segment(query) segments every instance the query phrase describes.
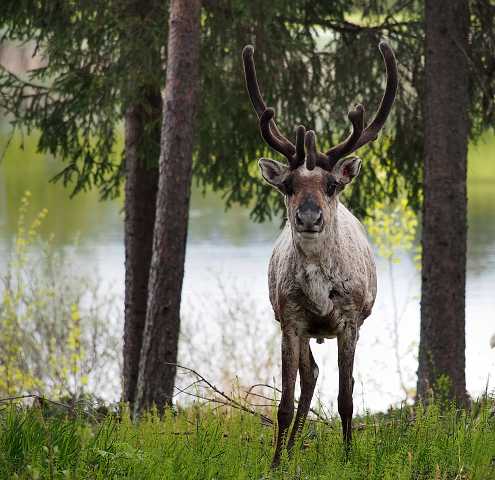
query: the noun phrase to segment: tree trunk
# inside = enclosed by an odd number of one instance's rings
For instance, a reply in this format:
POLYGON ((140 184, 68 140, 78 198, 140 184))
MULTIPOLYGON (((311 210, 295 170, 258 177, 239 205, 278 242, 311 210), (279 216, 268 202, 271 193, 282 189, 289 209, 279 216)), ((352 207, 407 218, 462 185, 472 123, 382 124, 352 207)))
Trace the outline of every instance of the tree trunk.
POLYGON ((423 248, 422 269, 421 323, 417 395, 420 400, 427 401, 431 391, 442 398, 446 397, 464 403, 467 399, 465 376, 465 287, 467 226, 466 215, 467 207, 466 186, 467 152, 469 125, 468 64, 467 60, 469 21, 469 12, 467 2, 463 0, 425 0, 426 40, 425 72, 426 76, 424 150, 425 156, 422 243, 423 248))
POLYGON ((161 412, 172 400, 175 378, 180 324, 180 305, 184 266, 192 167, 192 156, 195 114, 197 109, 199 78, 200 13, 200 0, 171 0, 170 7, 167 70, 159 168, 159 182, 153 243, 153 250, 150 274, 146 321, 140 360, 136 400, 134 410, 136 414, 154 404, 161 412))
MULTIPOLYGON (((162 105, 160 91, 149 97, 149 103, 146 110, 142 105, 135 105, 128 108, 125 115, 125 151, 126 173, 125 196, 125 312, 123 362, 123 402, 134 403, 143 332, 145 323, 149 275, 152 252, 152 244, 158 182, 158 158, 146 158, 142 143, 145 126, 160 122, 162 105)), ((160 142, 160 129, 157 128, 156 143, 160 142)))

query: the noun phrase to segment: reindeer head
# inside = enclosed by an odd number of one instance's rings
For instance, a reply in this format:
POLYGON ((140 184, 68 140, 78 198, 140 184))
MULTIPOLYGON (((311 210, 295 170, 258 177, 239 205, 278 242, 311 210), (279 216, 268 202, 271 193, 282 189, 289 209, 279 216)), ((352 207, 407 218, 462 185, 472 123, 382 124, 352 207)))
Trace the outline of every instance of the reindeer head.
POLYGON ((364 128, 364 107, 359 104, 347 114, 352 126, 351 132, 345 140, 324 153, 317 150, 314 130, 306 131, 304 126, 297 126, 295 145, 281 134, 274 120, 274 110, 266 106, 259 89, 253 58, 254 48, 248 44, 243 50, 243 59, 247 89, 254 108, 258 116, 261 134, 270 147, 284 155, 288 161, 287 165, 270 159, 262 158, 259 162, 263 178, 271 185, 284 195, 290 225, 297 238, 316 239, 332 221, 338 201, 338 195, 352 179, 358 175, 361 167, 361 160, 357 157, 348 155, 367 143, 376 139, 388 116, 394 101, 398 82, 397 67, 392 49, 383 41, 378 45, 385 63, 387 75, 387 83, 380 106, 372 121, 364 128))

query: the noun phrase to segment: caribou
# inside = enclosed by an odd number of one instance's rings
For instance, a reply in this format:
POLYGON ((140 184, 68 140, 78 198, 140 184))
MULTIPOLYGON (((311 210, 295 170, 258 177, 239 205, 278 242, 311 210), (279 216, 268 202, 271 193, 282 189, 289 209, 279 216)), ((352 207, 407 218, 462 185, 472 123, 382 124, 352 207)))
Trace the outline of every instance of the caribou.
POLYGON ((268 274, 269 296, 276 320, 281 324, 282 392, 277 414, 278 430, 272 468, 279 466, 283 445, 290 453, 307 417, 319 372, 310 347, 310 339, 315 337, 320 344, 326 339, 337 338, 339 379, 338 408, 342 423, 343 444, 348 452, 352 438, 353 392, 354 383, 353 370, 355 351, 361 325, 371 313, 377 290, 377 278, 373 253, 362 224, 340 201, 339 194, 360 173, 361 161, 358 157, 349 155, 366 144, 376 139, 390 112, 395 99, 398 82, 398 73, 394 53, 388 44, 383 41, 378 45, 386 67, 386 86, 379 108, 371 121, 365 127, 364 108, 360 103, 348 112, 351 132, 342 142, 325 152, 318 151, 314 132, 301 125, 295 129, 295 145, 281 133, 275 122, 273 109, 267 107, 259 88, 253 56, 254 48, 250 45, 245 46, 242 54, 247 91, 258 118, 262 138, 272 149, 286 157, 287 164, 261 157, 259 165, 263 179, 284 196, 287 213, 287 221, 276 243, 270 260, 268 274), (293 427, 288 441, 287 434, 294 416, 294 390, 299 371, 301 392, 293 427))

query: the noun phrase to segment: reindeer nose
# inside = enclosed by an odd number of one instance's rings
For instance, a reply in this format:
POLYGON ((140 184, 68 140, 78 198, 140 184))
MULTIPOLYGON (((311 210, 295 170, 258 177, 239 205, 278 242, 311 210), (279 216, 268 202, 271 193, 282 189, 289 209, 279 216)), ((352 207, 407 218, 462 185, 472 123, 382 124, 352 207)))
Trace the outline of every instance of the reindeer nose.
POLYGON ((321 209, 305 209, 299 208, 296 212, 295 217, 296 225, 299 231, 317 232, 321 226, 323 222, 323 217, 321 209))

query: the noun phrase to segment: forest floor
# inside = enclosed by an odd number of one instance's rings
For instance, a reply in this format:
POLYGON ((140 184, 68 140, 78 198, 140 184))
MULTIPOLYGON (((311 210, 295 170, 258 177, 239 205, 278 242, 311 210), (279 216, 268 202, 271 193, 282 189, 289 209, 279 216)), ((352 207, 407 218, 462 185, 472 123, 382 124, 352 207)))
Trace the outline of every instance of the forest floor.
MULTIPOLYGON (((31 407, 0 403, 0 479, 178 479, 340 479, 432 479, 436 480, 495 479, 495 420, 493 399, 474 403, 470 411, 457 411, 452 407, 441 410, 436 404, 427 409, 406 407, 383 414, 368 415, 354 419, 354 436, 352 452, 347 456, 343 453, 339 420, 309 421, 291 460, 284 456, 281 467, 272 473, 269 468, 273 447, 274 428, 261 422, 259 417, 234 409, 221 411, 209 405, 195 406, 168 412, 161 418, 150 413, 134 425, 125 414, 102 413, 98 410, 78 412, 50 407, 31 407)), ((273 419, 277 417, 273 410, 267 414, 273 419)))

